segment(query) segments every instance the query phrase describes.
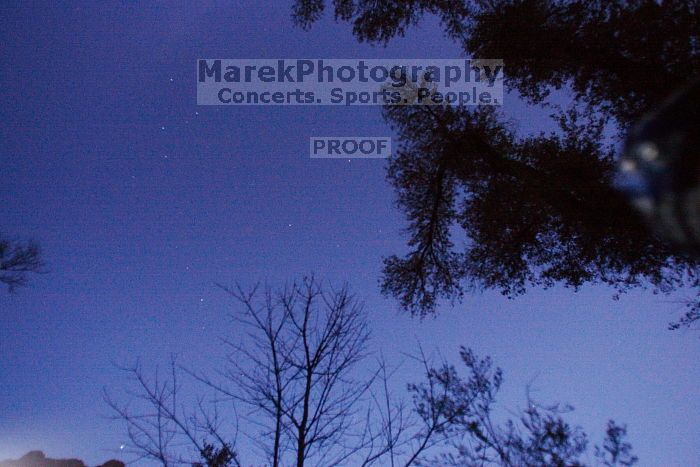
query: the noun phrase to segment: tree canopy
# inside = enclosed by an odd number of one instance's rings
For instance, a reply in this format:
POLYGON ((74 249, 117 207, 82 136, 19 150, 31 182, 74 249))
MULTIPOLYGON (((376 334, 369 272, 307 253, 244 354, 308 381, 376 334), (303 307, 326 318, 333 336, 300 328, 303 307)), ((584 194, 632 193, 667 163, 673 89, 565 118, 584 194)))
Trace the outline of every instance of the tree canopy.
MULTIPOLYGON (((401 106, 385 108, 385 118, 398 131, 401 147, 390 159, 388 177, 397 194, 397 204, 408 219, 408 254, 385 258, 383 292, 398 298, 405 309, 420 316, 435 312, 437 300, 459 298, 468 288, 497 289, 509 296, 523 292, 529 285, 550 286, 558 283, 577 288, 586 283, 604 283, 621 290, 650 285, 666 293, 683 285, 698 286, 696 260, 673 251, 654 238, 614 185, 618 156, 614 144, 605 144, 608 130, 620 141, 632 124, 674 90, 697 76, 700 65, 700 9, 698 1, 615 0, 611 1, 497 0, 450 1, 434 0, 392 0, 377 2, 338 0, 332 3, 336 20, 351 22, 358 40, 381 44, 405 33, 427 15, 438 16, 445 33, 471 57, 504 59, 505 86, 539 109, 550 105, 552 91, 563 90, 571 97, 569 108, 553 112, 560 131, 520 136, 500 113, 492 108, 461 108, 446 106, 401 106)), ((309 27, 324 13, 325 1, 297 0, 292 15, 299 26, 309 27)), ((688 325, 700 317, 695 301, 681 322, 688 325)))
POLYGON ((242 466, 260 460, 273 467, 289 465, 416 466, 534 466, 584 467, 593 453, 602 466, 630 466, 638 462, 626 437, 626 427, 609 420, 603 444, 591 452, 587 433, 567 420, 572 407, 539 404, 528 396, 526 408, 506 412, 496 403, 503 381, 503 372, 487 357, 478 357, 470 348, 460 347, 458 366, 426 355, 421 346, 410 358, 419 367, 418 375, 400 391, 391 381, 399 367, 378 357, 376 369, 360 371, 372 353, 366 311, 346 286, 337 290, 325 288, 311 277, 280 289, 224 288, 237 300, 239 310, 231 315, 234 326, 223 342, 227 356, 212 378, 203 370, 179 368, 173 360, 168 375, 147 376, 139 364, 124 368, 132 383, 126 391, 129 401, 120 402, 105 394, 117 420, 125 422, 131 454, 162 466, 185 465, 216 467, 242 466), (183 372, 215 393, 213 397, 184 397, 180 376, 183 372), (241 432, 254 448, 243 454, 237 450, 237 436, 241 432))

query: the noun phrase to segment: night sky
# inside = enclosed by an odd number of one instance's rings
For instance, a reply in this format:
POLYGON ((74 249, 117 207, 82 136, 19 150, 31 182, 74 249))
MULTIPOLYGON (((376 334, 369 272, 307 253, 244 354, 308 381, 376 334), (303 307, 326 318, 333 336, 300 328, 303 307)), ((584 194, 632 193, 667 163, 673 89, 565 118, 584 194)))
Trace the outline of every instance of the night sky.
MULTIPOLYGON (((233 334, 226 317, 234 302, 213 284, 265 280, 276 285, 310 272, 336 285, 347 280, 369 310, 375 346, 392 359, 415 350, 417 341, 452 358, 462 344, 493 358, 506 374, 500 401, 502 409, 523 408, 528 383, 536 400, 569 402, 577 409, 568 420, 580 424, 599 444, 608 418, 628 424, 629 438, 642 465, 700 465, 700 340, 696 331, 666 331, 666 324, 680 314, 687 291, 668 297, 637 290, 614 301, 612 289, 590 286, 577 293, 567 289, 534 290, 512 301, 492 292, 467 297, 462 305, 445 306, 437 319, 417 320, 401 314, 395 301, 381 296, 378 286, 382 256, 405 252, 404 222, 385 177, 385 160, 310 159, 310 136, 347 135, 392 136, 377 107, 197 107, 195 73, 197 58, 460 58, 458 46, 443 38, 436 23, 428 21, 383 49, 356 42, 349 27, 326 19, 307 32, 293 27, 289 16, 290 2, 136 2, 0 2, 0 92, 1 232, 13 238, 34 238, 42 244, 48 273, 31 277, 31 286, 0 297, 0 459, 18 457, 31 449, 43 449, 50 457, 79 457, 92 465, 120 455, 119 447, 127 441, 123 425, 110 421, 102 388, 118 390, 125 384, 114 363, 132 363, 138 356, 145 365, 164 364, 172 353, 188 365, 212 368, 221 349, 216 337, 233 334)), ((511 95, 502 110, 526 132, 551 127, 541 111, 531 110, 511 95)), ((421 377, 408 366, 397 374, 397 388, 421 377)))

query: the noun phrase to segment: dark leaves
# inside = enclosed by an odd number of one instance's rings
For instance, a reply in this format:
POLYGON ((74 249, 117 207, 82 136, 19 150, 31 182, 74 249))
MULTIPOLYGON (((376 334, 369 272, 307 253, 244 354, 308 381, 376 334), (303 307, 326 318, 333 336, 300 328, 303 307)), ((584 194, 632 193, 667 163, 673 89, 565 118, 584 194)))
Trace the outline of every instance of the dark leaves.
MULTIPOLYGON (((498 424, 495 411, 496 397, 503 381, 502 370, 493 367, 491 359, 477 357, 470 349, 462 348, 460 354, 462 362, 468 371, 464 378, 454 366, 444 363, 437 368, 429 367, 425 383, 409 385, 409 391, 413 394, 416 411, 422 418, 437 418, 442 421, 442 433, 448 442, 447 447, 436 458, 423 460, 421 465, 482 466, 494 465, 503 466, 584 466, 582 459, 587 451, 588 441, 586 434, 578 427, 570 425, 564 418, 570 407, 542 406, 529 399, 527 408, 521 411, 516 418, 498 424)), ((637 462, 637 458, 631 454, 631 445, 625 440, 626 430, 612 421, 608 423, 607 436, 602 448, 596 447, 596 457, 607 466, 630 466, 637 462)))
POLYGON ((613 153, 601 143, 604 124, 591 113, 572 111, 558 116, 561 132, 520 138, 501 121, 493 109, 466 110, 447 107, 389 107, 385 115, 401 135, 402 146, 390 163, 388 177, 398 196, 397 206, 408 216, 409 252, 402 258, 393 255, 385 260, 383 292, 397 297, 407 310, 420 315, 433 312, 438 299, 459 298, 465 286, 499 290, 508 296, 521 293, 529 286, 550 286, 558 282, 576 288, 587 282, 601 282, 623 289, 646 281, 659 287, 679 285, 682 278, 667 274, 668 269, 691 272, 694 265, 681 257, 673 257, 666 248, 649 235, 642 222, 612 186, 615 169, 613 153), (463 248, 456 247, 453 237, 462 237, 463 248))
POLYGON ((18 287, 25 286, 28 280, 27 273, 36 273, 41 271, 43 264, 38 244, 32 242, 22 243, 14 242, 0 238, 0 283, 5 284, 11 293, 18 287))
MULTIPOLYGON (((556 116, 560 129, 556 134, 539 134, 521 137, 503 123, 495 111, 400 106, 386 109, 386 119, 397 129, 402 147, 391 161, 388 177, 397 192, 398 206, 407 217, 408 253, 386 258, 382 291, 397 298, 406 310, 421 315, 432 313, 440 299, 459 299, 467 288, 496 289, 507 295, 522 293, 531 285, 547 287, 559 283, 575 288, 587 283, 604 283, 621 290, 646 284, 666 293, 684 284, 698 285, 695 261, 674 254, 649 234, 644 225, 613 186, 617 153, 603 144, 605 128, 616 130, 618 140, 630 125, 674 90, 700 73, 700 5, 697 1, 603 0, 395 0, 381 1, 335 1, 336 19, 351 22, 358 40, 382 43, 402 34, 428 14, 439 17, 444 31, 472 57, 504 59, 506 85, 532 104, 546 104, 551 91, 566 88, 572 95, 571 111, 556 116)), ((295 6, 308 12, 300 24, 307 26, 320 17, 319 1, 298 0, 295 6)), ((692 324, 700 316, 692 305, 680 325, 692 324)))

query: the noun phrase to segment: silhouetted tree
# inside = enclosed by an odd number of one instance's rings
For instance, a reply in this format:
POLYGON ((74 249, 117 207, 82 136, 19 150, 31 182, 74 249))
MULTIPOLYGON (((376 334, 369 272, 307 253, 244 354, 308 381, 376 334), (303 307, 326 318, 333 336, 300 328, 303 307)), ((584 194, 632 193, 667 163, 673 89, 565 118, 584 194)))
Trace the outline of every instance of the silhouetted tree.
MULTIPOLYGON (((409 385, 419 414, 437 410, 451 422, 445 426, 447 443, 437 457, 421 460, 420 465, 446 465, 472 467, 492 465, 514 467, 539 467, 544 466, 571 467, 587 465, 581 459, 587 451, 587 437, 580 428, 569 425, 561 415, 571 407, 561 408, 557 405, 546 407, 537 404, 528 398, 528 407, 520 413, 518 418, 500 424, 495 421, 494 404, 503 380, 501 370, 493 367, 490 358, 480 359, 470 349, 462 348, 460 353, 461 359, 468 370, 468 378, 463 378, 454 366, 444 363, 436 368, 429 368, 427 372, 427 383, 409 385)), ((626 428, 609 421, 604 447, 595 447, 596 458, 605 466, 632 466, 638 461, 631 453, 631 445, 624 440, 626 428)))
POLYGON ((27 274, 40 272, 43 264, 41 258, 39 246, 34 242, 28 242, 24 243, 12 241, 8 239, 0 237, 0 283, 5 284, 11 293, 18 287, 25 286, 28 281, 27 274))
POLYGON ((325 293, 312 277, 275 294, 269 289, 261 296, 257 296, 257 288, 246 292, 240 287, 226 290, 242 304, 245 313, 234 316, 238 324, 245 326, 255 335, 251 341, 225 340, 231 351, 228 360, 230 367, 224 384, 201 379, 221 393, 254 409, 253 423, 265 426, 264 418, 271 422, 262 432, 272 442, 264 447, 273 466, 284 465, 282 459, 287 449, 291 450, 294 463, 300 467, 310 458, 320 461, 340 449, 340 459, 328 463, 334 464, 347 455, 344 446, 355 419, 358 403, 365 396, 372 380, 355 379, 356 365, 366 357, 369 334, 361 305, 344 288, 335 293, 325 293))
POLYGON ((170 362, 169 375, 164 378, 157 370, 154 377, 148 378, 139 364, 121 368, 127 374, 132 387, 127 392, 133 398, 127 403, 120 403, 111 395, 105 391, 104 398, 108 405, 115 413, 114 419, 125 423, 130 442, 125 452, 135 455, 137 460, 144 459, 165 466, 185 465, 215 467, 240 466, 235 449, 235 438, 231 440, 224 438, 220 413, 220 401, 206 401, 200 398, 194 407, 189 407, 181 401, 179 372, 174 359, 170 362))
POLYGON ((186 373, 216 392, 216 402, 209 406, 201 400, 194 411, 179 405, 177 371, 173 364, 169 379, 146 378, 139 366, 126 368, 137 388, 129 393, 146 404, 137 408, 106 398, 118 418, 126 423, 132 451, 139 456, 154 460, 165 466, 191 461, 192 451, 207 462, 203 465, 220 467, 238 464, 234 442, 228 442, 220 427, 224 418, 237 423, 236 406, 246 409, 241 416, 249 425, 260 429, 258 433, 248 433, 247 437, 261 450, 270 466, 295 465, 376 465, 390 458, 393 464, 409 465, 434 443, 445 421, 441 418, 411 418, 403 402, 396 402, 388 390, 389 373, 381 358, 376 370, 365 376, 359 373, 367 359, 369 334, 364 307, 350 293, 347 287, 325 292, 314 278, 308 278, 278 291, 240 288, 226 289, 242 306, 232 317, 236 326, 236 337, 222 341, 230 351, 217 379, 185 368, 186 373), (220 405, 228 402, 232 404, 224 417, 220 405), (182 452, 183 443, 191 447, 189 454, 182 452))
POLYGON ((596 447, 596 456, 606 467, 621 466, 629 466, 633 465, 637 462, 638 458, 631 454, 632 447, 631 444, 625 441, 626 431, 626 427, 617 425, 612 420, 607 423, 606 438, 602 447, 596 447))
MULTIPOLYGON (((341 0, 333 2, 336 19, 351 22, 357 39, 384 44, 429 14, 439 16, 444 32, 473 57, 504 59, 505 85, 533 104, 547 104, 551 90, 567 89, 572 97, 571 108, 554 113, 560 132, 519 137, 495 109, 442 107, 386 107, 384 116, 398 130, 401 146, 389 162, 389 179, 398 194, 398 206, 408 216, 409 252, 404 257, 391 256, 385 260, 383 291, 398 298, 405 309, 421 315, 435 312, 436 300, 460 298, 466 288, 495 288, 510 296, 524 291, 527 286, 561 283, 575 288, 585 283, 603 282, 620 290, 649 284, 666 293, 682 285, 699 286, 697 261, 675 253, 654 239, 623 198, 612 188, 618 154, 603 143, 605 129, 616 129, 620 138, 629 125, 676 88, 697 76, 700 69, 700 5, 697 1, 609 0, 494 0, 451 1, 433 0, 390 0, 379 2, 341 0)), ((321 17, 326 1, 300 0, 294 3, 293 19, 305 28, 321 17)), ((680 323, 688 325, 700 318, 700 301, 693 301, 680 323)))
POLYGON ((221 447, 217 447, 212 444, 205 443, 204 448, 202 450, 201 455, 205 462, 203 463, 195 462, 192 467, 228 467, 237 463, 236 459, 237 459, 235 452, 231 448, 231 446, 225 443, 221 447))
MULTIPOLYGON (((387 0, 380 2, 357 0, 334 0, 333 7, 336 20, 352 22, 354 34, 359 40, 383 44, 397 36, 402 36, 425 15, 437 16, 446 35, 455 41, 465 52, 474 57, 503 59, 506 64, 506 84, 534 102, 540 102, 548 96, 549 91, 569 85, 575 93, 575 98, 596 107, 625 126, 668 95, 673 89, 693 79, 700 69, 700 3, 696 0, 503 0, 387 0)), ((292 16, 297 25, 307 28, 322 16, 327 2, 320 0, 295 0, 292 16)))
POLYGON ((496 288, 508 296, 524 292, 528 285, 549 286, 559 282, 576 288, 587 282, 602 282, 623 290, 649 282, 661 290, 669 290, 690 280, 696 286, 696 264, 693 260, 674 254, 649 234, 636 214, 612 186, 615 169, 614 153, 601 142, 602 123, 572 111, 559 116, 561 132, 520 138, 505 124, 500 122, 493 108, 471 110, 455 107, 400 106, 387 108, 385 112, 399 135, 403 145, 390 162, 388 177, 398 193, 398 207, 407 214, 410 252, 403 258, 392 256, 385 260, 384 291, 398 297, 405 308, 419 314, 434 312, 437 299, 460 297, 465 287, 496 288), (454 244, 455 227, 459 227, 464 235, 460 251, 454 244))
POLYGON ((248 291, 240 287, 225 290, 242 305, 242 313, 233 314, 234 321, 249 334, 250 340, 224 340, 230 349, 223 381, 215 382, 209 378, 192 373, 198 380, 249 409, 246 421, 261 428, 261 433, 255 439, 273 467, 294 463, 298 467, 306 465, 363 465, 382 464, 390 457, 395 464, 408 465, 430 446, 437 434, 441 420, 426 419, 411 421, 402 403, 393 403, 386 384, 389 376, 385 363, 380 360, 377 371, 365 376, 358 375, 358 371, 367 360, 369 337, 366 313, 362 304, 345 288, 325 292, 315 278, 311 277, 276 292, 268 288, 261 292, 257 286, 248 291))
MULTIPOLYGON (((213 467, 243 466, 235 449, 235 434, 225 433, 224 424, 238 427, 238 413, 248 425, 261 429, 246 436, 262 453, 265 462, 274 467, 285 465, 315 465, 390 466, 432 465, 575 466, 586 451, 587 439, 581 430, 566 424, 558 407, 542 407, 528 400, 528 407, 517 420, 497 425, 492 409, 503 378, 501 370, 493 367, 489 359, 478 359, 470 350, 462 349, 460 356, 468 371, 464 378, 455 367, 444 362, 436 367, 421 349, 416 358, 424 378, 407 386, 410 403, 390 389, 392 372, 381 357, 376 370, 363 377, 357 370, 367 369, 368 333, 364 308, 345 288, 326 293, 312 277, 275 292, 270 289, 226 289, 243 306, 233 315, 237 337, 223 341, 230 350, 216 380, 193 370, 183 370, 217 393, 213 401, 198 400, 194 407, 188 407, 179 391, 178 369, 173 362, 168 378, 146 378, 138 365, 126 369, 135 384, 130 403, 120 404, 106 397, 118 420, 126 423, 132 453, 165 466, 184 464, 213 467)), ((633 465, 631 447, 625 440, 626 430, 610 421, 606 442, 595 453, 613 465, 633 465)))

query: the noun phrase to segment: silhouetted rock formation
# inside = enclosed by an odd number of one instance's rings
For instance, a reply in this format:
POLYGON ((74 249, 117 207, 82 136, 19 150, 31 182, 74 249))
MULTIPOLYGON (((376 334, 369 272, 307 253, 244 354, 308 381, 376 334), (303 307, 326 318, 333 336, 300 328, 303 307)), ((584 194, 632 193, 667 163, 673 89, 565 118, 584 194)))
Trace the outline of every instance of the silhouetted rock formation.
MULTIPOLYGON (((10 460, 0 461, 0 467, 87 467, 85 463, 78 459, 55 459, 47 458, 42 451, 31 451, 18 460, 10 460)), ((123 462, 116 460, 110 460, 98 467, 126 467, 123 462)))

